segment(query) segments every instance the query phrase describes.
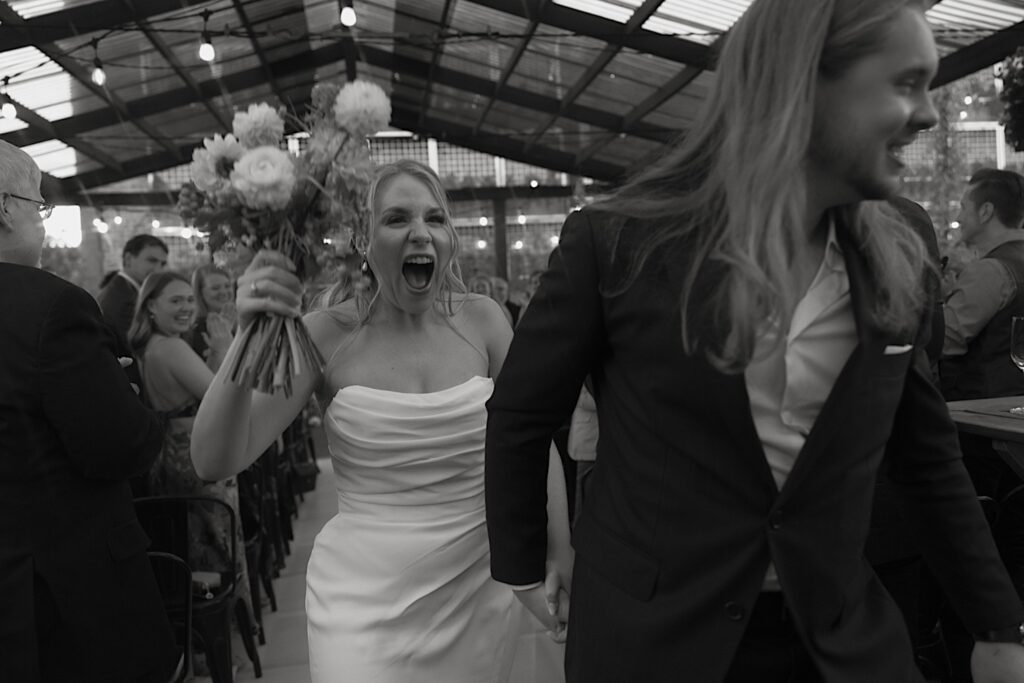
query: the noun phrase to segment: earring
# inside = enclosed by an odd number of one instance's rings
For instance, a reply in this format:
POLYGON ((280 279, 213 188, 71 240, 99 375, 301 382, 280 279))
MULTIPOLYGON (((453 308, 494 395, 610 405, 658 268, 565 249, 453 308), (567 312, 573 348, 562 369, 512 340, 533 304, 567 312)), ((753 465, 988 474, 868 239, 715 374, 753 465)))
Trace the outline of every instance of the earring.
POLYGON ((369 266, 367 258, 365 252, 364 252, 361 263, 360 269, 363 274, 367 274, 369 270, 369 266))

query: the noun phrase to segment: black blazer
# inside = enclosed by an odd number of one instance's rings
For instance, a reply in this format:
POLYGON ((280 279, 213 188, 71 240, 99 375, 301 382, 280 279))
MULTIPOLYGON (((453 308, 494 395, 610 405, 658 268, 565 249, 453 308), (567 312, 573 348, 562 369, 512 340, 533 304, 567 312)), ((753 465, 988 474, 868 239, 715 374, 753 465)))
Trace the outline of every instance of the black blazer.
MULTIPOLYGON (((859 342, 839 376, 782 490, 777 490, 752 419, 743 374, 727 375, 682 350, 679 299, 683 275, 678 244, 659 249, 632 287, 618 292, 619 274, 645 227, 614 228, 605 216, 586 209, 570 215, 541 286, 520 323, 488 407, 486 497, 493 577, 509 584, 527 584, 543 578, 545 550, 545 485, 550 435, 570 416, 585 375, 592 374, 602 434, 586 502, 574 531, 576 554, 566 662, 570 682, 716 680, 724 678, 772 559, 797 629, 826 681, 918 681, 902 616, 863 558, 877 469, 887 443, 891 446, 889 473, 909 499, 924 553, 968 627, 976 631, 1019 623, 1024 614, 998 557, 958 451, 955 427, 930 376, 922 345, 930 325, 926 311, 915 333, 893 339, 869 319, 874 295, 865 262, 842 225, 836 226, 848 269, 859 342), (885 354, 886 346, 915 345, 910 353, 885 354)), ((697 292, 717 284, 703 278, 697 292)))
POLYGON ((147 471, 160 450, 163 429, 157 416, 143 407, 118 364, 112 335, 92 297, 86 291, 39 269, 0 263, 0 466, 0 653, 0 681, 137 681, 148 673, 166 680, 178 655, 146 553, 148 540, 136 518, 127 478, 147 471), (53 641, 40 643, 36 631, 48 627, 53 641))

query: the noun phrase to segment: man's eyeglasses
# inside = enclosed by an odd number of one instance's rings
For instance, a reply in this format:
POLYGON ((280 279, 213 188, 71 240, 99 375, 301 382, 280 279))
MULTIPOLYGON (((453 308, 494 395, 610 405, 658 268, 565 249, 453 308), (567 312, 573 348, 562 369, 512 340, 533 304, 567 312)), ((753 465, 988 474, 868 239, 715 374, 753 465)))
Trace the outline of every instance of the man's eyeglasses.
POLYGON ((3 193, 8 196, 30 202, 37 205, 37 209, 40 215, 44 220, 50 217, 54 208, 54 204, 49 204, 42 201, 26 197, 11 193, 3 193))

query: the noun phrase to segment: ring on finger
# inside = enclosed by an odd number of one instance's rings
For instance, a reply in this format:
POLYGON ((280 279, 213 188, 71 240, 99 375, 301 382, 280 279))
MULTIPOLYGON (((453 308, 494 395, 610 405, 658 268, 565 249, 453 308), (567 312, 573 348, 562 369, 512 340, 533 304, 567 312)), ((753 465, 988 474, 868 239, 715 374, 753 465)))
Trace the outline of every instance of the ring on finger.
POLYGON ((254 280, 251 283, 251 292, 253 296, 258 296, 259 292, 259 290, 258 281, 254 280))

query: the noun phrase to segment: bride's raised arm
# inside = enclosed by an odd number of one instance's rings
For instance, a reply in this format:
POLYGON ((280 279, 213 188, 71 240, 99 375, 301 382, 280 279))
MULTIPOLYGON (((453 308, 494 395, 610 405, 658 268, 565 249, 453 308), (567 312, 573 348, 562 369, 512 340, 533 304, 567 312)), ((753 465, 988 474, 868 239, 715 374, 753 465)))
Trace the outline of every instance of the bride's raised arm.
MULTIPOLYGON (((300 413, 320 381, 320 370, 303 372, 294 378, 291 396, 286 398, 283 393, 265 394, 237 386, 227 378, 240 348, 240 335, 236 335, 213 381, 203 397, 192 431, 191 455, 197 474, 206 481, 219 480, 236 474, 253 463, 300 413)), ((277 252, 265 250, 258 253, 244 274, 239 278, 236 297, 239 329, 244 329, 260 313, 268 312, 297 318, 301 311, 301 283, 293 273, 294 266, 285 256, 277 252)), ((327 328, 316 315, 307 318, 313 340, 321 347, 327 328)))

